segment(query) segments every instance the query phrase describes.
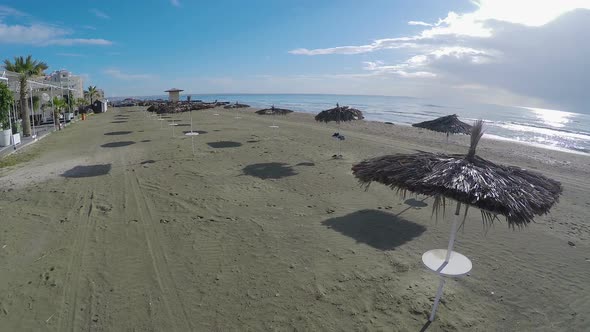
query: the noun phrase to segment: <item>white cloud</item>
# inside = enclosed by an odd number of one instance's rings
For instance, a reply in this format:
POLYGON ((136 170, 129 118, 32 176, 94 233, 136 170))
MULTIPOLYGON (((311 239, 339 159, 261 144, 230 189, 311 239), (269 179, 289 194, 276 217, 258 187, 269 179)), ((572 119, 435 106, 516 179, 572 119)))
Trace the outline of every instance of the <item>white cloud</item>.
POLYGON ((69 38, 73 33, 71 30, 45 23, 19 24, 8 24, 2 21, 6 17, 18 18, 23 17, 28 15, 10 7, 0 6, 0 44, 17 44, 37 46, 41 46, 58 45, 62 46, 83 45, 94 45, 107 46, 113 43, 108 40, 97 38, 69 38))
POLYGON ((104 73, 114 78, 122 80, 147 80, 152 79, 156 76, 149 74, 133 74, 125 73, 121 71, 118 69, 108 69, 104 71, 104 73))
POLYGON ((179 0, 170 0, 170 2, 173 6, 177 7, 181 7, 181 4, 179 0))
POLYGON ((417 26, 432 26, 432 24, 421 21, 410 21, 409 20, 408 25, 417 26))
MULTIPOLYGON (((515 100, 514 96, 519 95, 531 99, 543 99, 552 104, 580 110, 585 107, 586 101, 584 87, 590 86, 590 75, 583 74, 590 64, 590 10, 590 0, 539 1, 533 0, 471 0, 478 6, 473 12, 463 13, 449 12, 447 16, 435 22, 410 21, 409 25, 424 26, 423 30, 414 35, 380 39, 364 45, 340 46, 327 48, 309 49, 302 48, 290 51, 291 54, 306 55, 351 54, 365 54, 383 50, 396 50, 396 55, 408 54, 407 60, 388 63, 373 60, 364 62, 364 70, 379 76, 391 75, 395 77, 436 79, 442 86, 471 86, 484 87, 509 100, 515 100)), ((458 93, 464 92, 458 87, 458 93)))
POLYGON ((93 14, 98 18, 105 19, 110 19, 110 16, 102 11, 95 8, 91 9, 88 11, 93 14))
POLYGON ((393 38, 376 40, 372 43, 367 45, 353 46, 344 46, 320 49, 312 49, 300 48, 289 51, 289 53, 297 55, 316 55, 339 54, 358 54, 372 52, 378 50, 385 49, 408 48, 416 47, 415 38, 411 37, 402 37, 400 38, 393 38))
POLYGON ((35 24, 27 26, 23 25, 8 25, 0 22, 0 43, 9 44, 40 44, 56 37, 67 35, 68 31, 53 26, 41 24, 35 24))
POLYGON ((18 10, 14 8, 2 5, 0 5, 0 18, 9 16, 18 17, 27 16, 29 15, 25 13, 18 10))
POLYGON ((73 45, 88 45, 105 46, 109 46, 113 44, 112 41, 107 40, 103 39, 96 39, 74 38, 61 38, 57 39, 51 39, 41 44, 45 46, 46 45, 72 46, 73 45))

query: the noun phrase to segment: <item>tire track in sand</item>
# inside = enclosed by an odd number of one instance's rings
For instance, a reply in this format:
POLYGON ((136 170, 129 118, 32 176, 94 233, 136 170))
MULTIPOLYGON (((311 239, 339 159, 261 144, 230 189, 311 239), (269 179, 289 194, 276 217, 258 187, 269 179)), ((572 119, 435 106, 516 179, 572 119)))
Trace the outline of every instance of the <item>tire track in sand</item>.
POLYGON ((179 290, 173 279, 166 256, 161 243, 162 236, 158 229, 153 216, 152 206, 141 189, 141 185, 136 174, 134 172, 126 174, 126 181, 129 181, 134 200, 137 205, 137 210, 142 221, 144 228, 146 242, 151 259, 156 279, 162 292, 162 298, 168 314, 171 320, 170 323, 176 331, 192 331, 193 329, 186 308, 180 298, 179 290))
POLYGON ((63 299, 59 312, 58 331, 74 331, 77 312, 78 293, 80 286, 81 276, 83 261, 90 232, 96 225, 96 221, 92 219, 92 215, 94 206, 94 190, 90 188, 82 197, 80 203, 82 204, 78 212, 78 223, 73 244, 71 248, 72 254, 67 268, 64 282, 63 299))

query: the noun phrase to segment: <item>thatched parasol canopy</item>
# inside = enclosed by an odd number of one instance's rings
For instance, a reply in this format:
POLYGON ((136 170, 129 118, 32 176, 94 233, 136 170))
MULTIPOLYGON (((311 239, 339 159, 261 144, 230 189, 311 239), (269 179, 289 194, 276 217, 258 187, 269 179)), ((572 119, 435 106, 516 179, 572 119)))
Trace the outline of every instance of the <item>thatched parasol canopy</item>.
MULTIPOLYGON (((561 184, 540 174, 517 167, 498 165, 475 155, 475 149, 483 133, 482 128, 483 122, 478 120, 472 130, 470 148, 467 155, 450 155, 422 152, 414 154, 406 154, 388 155, 366 160, 352 167, 353 173, 361 183, 367 186, 374 181, 387 185, 403 192, 408 191, 429 196, 444 197, 481 209, 484 222, 491 222, 499 215, 503 215, 510 226, 524 226, 533 220, 534 216, 545 214, 557 202, 562 190, 561 184)), ((437 200, 436 208, 445 201, 437 200)))
POLYGON ((361 111, 357 109, 351 108, 347 106, 340 106, 337 104, 335 108, 325 110, 316 115, 315 120, 321 122, 338 122, 336 123, 365 119, 361 111))
POLYGON ((225 106, 224 105, 224 109, 228 109, 241 108, 246 108, 251 106, 245 104, 241 104, 237 102, 234 104, 229 104, 225 106))
POLYGON ((291 110, 279 108, 275 108, 273 105, 271 108, 264 109, 254 112, 260 115, 285 115, 289 113, 290 113, 294 112, 291 110))
POLYGON ((434 120, 426 121, 418 123, 411 125, 414 127, 423 128, 434 131, 446 133, 457 134, 471 134, 472 126, 459 120, 456 114, 441 117, 434 120))

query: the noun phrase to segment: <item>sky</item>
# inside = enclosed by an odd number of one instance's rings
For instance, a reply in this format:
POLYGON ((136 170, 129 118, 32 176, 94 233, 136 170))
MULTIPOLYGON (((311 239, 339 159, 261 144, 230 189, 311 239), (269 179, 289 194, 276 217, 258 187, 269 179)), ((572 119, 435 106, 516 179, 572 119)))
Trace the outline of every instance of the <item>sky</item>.
POLYGON ((0 55, 2 59, 28 54, 47 63, 50 70, 67 69, 85 78, 85 85, 96 85, 110 96, 160 95, 173 86, 190 93, 315 93, 406 96, 556 109, 566 111, 590 113, 586 92, 590 84, 590 0, 367 0, 304 0, 292 1, 270 0, 233 1, 159 0, 142 1, 82 0, 3 0, 0 6, 0 55))

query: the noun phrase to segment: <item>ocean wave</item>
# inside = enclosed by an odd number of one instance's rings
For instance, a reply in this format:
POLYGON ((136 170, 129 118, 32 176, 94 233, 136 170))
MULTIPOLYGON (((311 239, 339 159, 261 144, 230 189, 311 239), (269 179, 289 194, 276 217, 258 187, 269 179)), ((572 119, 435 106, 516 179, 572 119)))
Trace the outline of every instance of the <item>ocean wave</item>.
POLYGON ((542 135, 553 136, 565 137, 582 140, 590 141, 590 133, 580 132, 569 130, 562 129, 552 128, 541 126, 536 126, 532 124, 523 124, 511 122, 495 122, 497 123, 492 122, 491 124, 512 131, 529 132, 542 135))

